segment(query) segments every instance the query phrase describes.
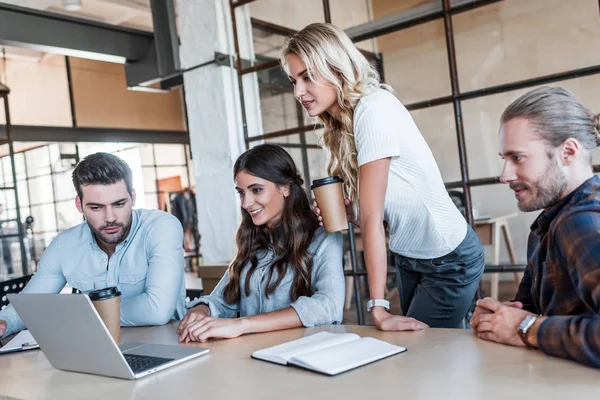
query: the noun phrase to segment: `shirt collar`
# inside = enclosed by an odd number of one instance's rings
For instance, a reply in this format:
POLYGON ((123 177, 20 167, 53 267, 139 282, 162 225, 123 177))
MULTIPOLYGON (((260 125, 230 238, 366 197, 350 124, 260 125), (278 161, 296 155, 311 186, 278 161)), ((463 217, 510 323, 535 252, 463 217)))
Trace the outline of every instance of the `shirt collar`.
POLYGON ((547 232, 551 223, 563 209, 567 208, 570 202, 575 198, 575 202, 580 197, 579 195, 587 191, 588 188, 593 185, 597 185, 600 183, 600 179, 595 174, 593 177, 587 180, 577 188, 567 195, 546 209, 539 215, 531 226, 531 231, 540 235, 547 232))

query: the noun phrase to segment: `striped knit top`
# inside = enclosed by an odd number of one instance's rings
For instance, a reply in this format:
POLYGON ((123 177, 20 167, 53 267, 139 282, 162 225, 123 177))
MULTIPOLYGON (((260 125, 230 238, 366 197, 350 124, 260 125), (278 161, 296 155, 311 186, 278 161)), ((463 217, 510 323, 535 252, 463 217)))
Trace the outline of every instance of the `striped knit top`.
POLYGON ((448 195, 438 168, 431 151, 408 111, 391 92, 379 88, 376 92, 361 98, 354 111, 353 123, 358 162, 359 167, 373 161, 390 157, 391 159, 384 205, 384 218, 387 222, 390 236, 389 246, 393 252, 402 256, 419 259, 431 259, 443 256, 455 250, 465 237, 467 230, 467 223, 448 195))

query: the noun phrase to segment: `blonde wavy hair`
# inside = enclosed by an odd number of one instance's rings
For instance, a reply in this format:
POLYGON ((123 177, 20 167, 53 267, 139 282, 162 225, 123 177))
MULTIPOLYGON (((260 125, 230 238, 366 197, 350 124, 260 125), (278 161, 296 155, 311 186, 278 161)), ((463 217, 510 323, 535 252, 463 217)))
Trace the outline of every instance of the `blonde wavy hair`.
POLYGON ((293 54, 300 58, 306 66, 309 77, 314 83, 335 87, 337 94, 337 101, 340 112, 336 117, 327 112, 320 114, 316 119, 325 126, 322 144, 330 153, 327 171, 329 175, 339 175, 344 181, 344 195, 352 201, 358 200, 358 171, 357 152, 354 138, 353 123, 354 110, 360 99, 380 88, 391 91, 390 87, 381 83, 378 72, 355 46, 343 30, 331 24, 325 23, 313 23, 289 38, 282 49, 281 64, 288 74, 287 57, 293 54))

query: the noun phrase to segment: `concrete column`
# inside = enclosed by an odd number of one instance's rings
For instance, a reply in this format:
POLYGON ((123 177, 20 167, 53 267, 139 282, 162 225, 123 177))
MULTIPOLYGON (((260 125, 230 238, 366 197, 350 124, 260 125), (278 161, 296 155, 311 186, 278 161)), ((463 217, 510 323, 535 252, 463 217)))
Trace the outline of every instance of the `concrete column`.
MULTIPOLYGON (((205 264, 211 264, 229 262, 235 253, 235 234, 239 221, 239 200, 234 188, 232 170, 234 161, 245 149, 243 135, 237 74, 233 67, 210 64, 184 73, 184 84, 187 106, 191 148, 196 186, 199 228, 203 255, 205 264)), ((229 0, 181 0, 177 2, 181 45, 180 54, 183 70, 215 60, 215 52, 231 55, 235 54, 229 0)), ((250 121, 259 121, 260 115, 256 77, 244 77, 246 104, 250 121)), ((247 6, 239 8, 236 16, 244 52, 251 52, 251 33, 247 6)), ((256 132, 260 127, 254 122, 251 131, 256 132)))

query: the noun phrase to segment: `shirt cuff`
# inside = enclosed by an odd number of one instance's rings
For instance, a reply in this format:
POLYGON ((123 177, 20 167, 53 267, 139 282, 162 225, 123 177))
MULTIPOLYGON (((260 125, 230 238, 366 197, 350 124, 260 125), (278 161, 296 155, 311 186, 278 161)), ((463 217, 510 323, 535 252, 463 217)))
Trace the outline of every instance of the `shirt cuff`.
POLYGON ((2 337, 6 337, 13 334, 25 329, 25 326, 14 309, 10 304, 6 309, 0 312, 0 320, 6 321, 7 327, 6 331, 2 337))
POLYGON ((311 327, 319 325, 333 324, 337 324, 342 321, 336 321, 335 316, 331 315, 319 300, 311 297, 301 296, 293 303, 290 305, 297 313, 304 327, 311 327))

